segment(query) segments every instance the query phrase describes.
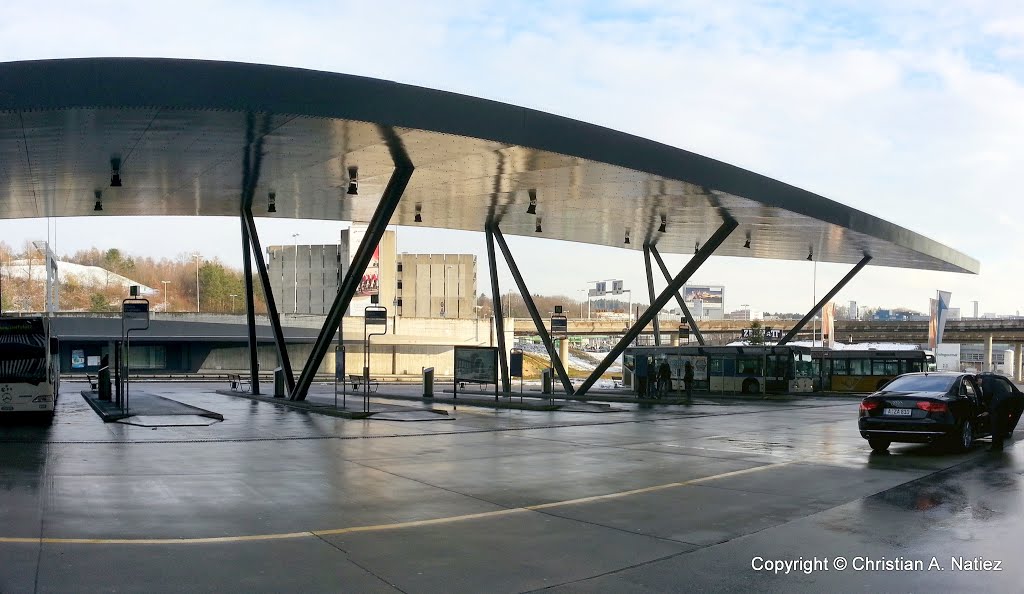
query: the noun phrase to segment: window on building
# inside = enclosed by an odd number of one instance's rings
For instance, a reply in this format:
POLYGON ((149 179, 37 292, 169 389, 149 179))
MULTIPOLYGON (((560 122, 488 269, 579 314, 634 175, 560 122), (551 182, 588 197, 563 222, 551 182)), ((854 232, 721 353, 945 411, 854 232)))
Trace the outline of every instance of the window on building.
POLYGON ((166 369, 166 351, 164 346, 160 345, 132 345, 128 357, 128 365, 132 370, 149 369, 166 369))

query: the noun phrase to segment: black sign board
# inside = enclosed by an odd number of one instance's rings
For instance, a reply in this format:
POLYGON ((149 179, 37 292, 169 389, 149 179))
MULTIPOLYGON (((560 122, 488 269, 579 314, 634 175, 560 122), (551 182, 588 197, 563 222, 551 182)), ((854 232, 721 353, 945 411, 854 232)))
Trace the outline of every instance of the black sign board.
POLYGON ((365 319, 365 324, 370 325, 387 325, 387 308, 383 307, 367 306, 364 311, 365 319))
POLYGON ((783 335, 782 329, 776 329, 768 327, 764 329, 765 338, 768 340, 781 340, 783 335))
POLYGON ((122 301, 122 330, 141 330, 148 329, 149 325, 149 304, 148 300, 142 299, 126 299, 122 301))
POLYGON ((126 314, 148 314, 149 310, 149 303, 145 301, 124 301, 122 311, 126 314))
POLYGON ((523 377, 523 351, 514 348, 510 353, 509 364, 509 377, 523 377))
POLYGON ((568 334, 568 326, 567 317, 563 315, 553 315, 551 318, 551 334, 553 335, 564 336, 568 334))
POLYGON ((679 338, 681 340, 689 341, 690 335, 690 329, 688 325, 684 324, 680 324, 678 328, 679 338))

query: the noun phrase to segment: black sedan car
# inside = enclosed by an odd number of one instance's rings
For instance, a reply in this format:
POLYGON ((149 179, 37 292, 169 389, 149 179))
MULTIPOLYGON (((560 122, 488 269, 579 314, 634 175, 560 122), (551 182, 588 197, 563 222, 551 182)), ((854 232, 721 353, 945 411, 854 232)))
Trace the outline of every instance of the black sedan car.
POLYGON ((859 429, 862 437, 867 439, 873 451, 886 451, 892 442, 927 443, 945 442, 964 452, 970 448, 975 439, 989 434, 990 428, 988 409, 981 397, 981 391, 974 374, 948 372, 906 373, 895 378, 880 390, 863 399, 860 405, 859 429))

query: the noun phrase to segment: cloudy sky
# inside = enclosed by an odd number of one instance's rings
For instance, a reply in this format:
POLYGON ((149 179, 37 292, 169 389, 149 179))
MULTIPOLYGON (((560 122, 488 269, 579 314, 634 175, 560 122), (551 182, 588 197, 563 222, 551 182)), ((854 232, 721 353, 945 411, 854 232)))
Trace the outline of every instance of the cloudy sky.
MULTIPOLYGON (((980 260, 983 274, 974 276, 868 267, 838 297, 865 305, 925 308, 936 289, 952 290, 954 308, 980 301, 982 312, 1024 313, 1024 282, 1018 262, 1024 249, 1017 172, 1024 169, 1024 5, 1015 2, 727 1, 528 2, 443 0, 429 2, 257 0, 230 2, 180 0, 172 3, 83 1, 9 3, 0 22, 0 61, 93 56, 152 56, 229 60, 311 68, 388 79, 512 103, 619 129, 728 162, 820 194, 924 234, 980 260)), ((236 221, 140 220, 115 228, 116 219, 91 219, 88 228, 75 218, 58 221, 55 234, 58 253, 86 247, 117 247, 139 254, 170 257, 196 250, 235 266, 241 263, 236 221)), ((508 237, 531 291, 577 297, 591 279, 622 278, 638 295, 646 293, 641 252, 567 244, 558 247, 565 265, 552 267, 550 241, 508 237)), ((727 309, 745 304, 768 311, 809 309, 814 291, 813 264, 712 257, 694 280, 727 285, 727 309)), ((413 252, 472 252, 480 255, 480 279, 486 279, 483 234, 400 229, 399 250, 413 252)), ((302 243, 337 242, 340 223, 257 220, 264 245, 291 244, 294 232, 302 243)), ((45 220, 0 221, 0 237, 14 245, 47 236, 45 220)), ((850 267, 818 264, 817 295, 825 293, 850 267)), ((670 267, 682 267, 686 257, 667 257, 670 267)))

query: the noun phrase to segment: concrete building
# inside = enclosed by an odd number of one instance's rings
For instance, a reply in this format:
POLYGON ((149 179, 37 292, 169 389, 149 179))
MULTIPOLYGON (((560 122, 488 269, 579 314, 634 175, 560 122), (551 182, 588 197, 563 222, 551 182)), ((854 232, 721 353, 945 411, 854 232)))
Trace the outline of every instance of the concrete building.
MULTIPOLYGON (((325 315, 338 292, 340 280, 347 271, 356 250, 365 232, 365 227, 352 224, 352 228, 341 231, 338 245, 280 245, 267 247, 267 266, 278 312, 284 313, 325 315)), ((379 245, 376 256, 368 266, 356 295, 353 299, 347 314, 360 316, 366 306, 376 303, 393 309, 395 302, 396 236, 394 231, 386 231, 379 245)))
POLYGON ((477 317, 477 264, 475 255, 467 254, 399 254, 397 266, 397 314, 404 317, 473 319, 477 317))
POLYGON ((854 300, 850 300, 848 304, 847 311, 847 319, 854 320, 860 319, 859 311, 857 302, 854 300))
MULTIPOLYGON (((367 268, 347 315, 360 317, 367 306, 376 304, 387 307, 389 316, 471 319, 476 317, 477 275, 476 256, 468 254, 398 254, 395 231, 387 231, 379 245, 376 255, 367 268)), ((366 229, 355 225, 350 229, 342 230, 338 245, 280 245, 267 247, 267 265, 278 311, 284 314, 306 314, 323 315, 327 313, 337 293, 340 280, 346 272, 366 229)))

